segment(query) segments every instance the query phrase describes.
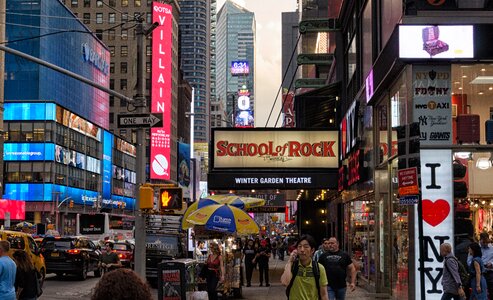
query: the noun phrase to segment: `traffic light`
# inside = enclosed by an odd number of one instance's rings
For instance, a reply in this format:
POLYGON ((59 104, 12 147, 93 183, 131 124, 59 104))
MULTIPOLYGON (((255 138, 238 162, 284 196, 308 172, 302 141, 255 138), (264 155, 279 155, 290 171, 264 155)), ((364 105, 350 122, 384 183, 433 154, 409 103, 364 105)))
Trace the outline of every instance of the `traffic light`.
POLYGON ((182 192, 182 188, 178 187, 168 187, 164 188, 160 188, 158 197, 159 207, 161 213, 165 213, 165 211, 170 210, 181 210, 182 208, 183 197, 182 192))
POLYGON ((140 186, 139 191, 140 209, 150 209, 154 208, 154 190, 152 187, 146 186, 140 186))
POLYGON ((70 200, 69 205, 70 208, 73 208, 74 206, 74 200, 70 200))

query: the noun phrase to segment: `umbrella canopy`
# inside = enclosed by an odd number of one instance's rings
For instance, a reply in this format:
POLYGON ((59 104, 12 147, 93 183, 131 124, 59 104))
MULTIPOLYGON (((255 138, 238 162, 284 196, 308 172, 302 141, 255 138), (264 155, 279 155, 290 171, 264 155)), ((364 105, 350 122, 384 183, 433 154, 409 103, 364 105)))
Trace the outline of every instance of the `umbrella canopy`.
POLYGON ((250 208, 257 207, 265 205, 265 200, 260 198, 250 197, 245 197, 239 196, 232 194, 226 194, 222 195, 211 195, 202 199, 208 199, 218 202, 216 203, 227 204, 245 210, 250 208))
POLYGON ((201 208, 190 214, 187 218, 187 222, 196 225, 205 225, 206 229, 223 232, 243 234, 254 234, 259 232, 259 227, 251 217, 244 211, 233 206, 224 204, 213 204, 201 208))
POLYGON ((262 206, 265 204, 265 200, 263 199, 251 197, 243 197, 230 194, 224 195, 211 195, 201 199, 191 204, 187 209, 184 214, 182 221, 182 230, 192 228, 194 224, 188 222, 188 216, 197 210, 206 206, 217 204, 228 204, 235 207, 242 209, 246 209, 254 207, 262 206))
POLYGON ((29 222, 24 221, 22 222, 21 222, 17 224, 16 225, 17 228, 29 227, 33 227, 35 225, 29 222))

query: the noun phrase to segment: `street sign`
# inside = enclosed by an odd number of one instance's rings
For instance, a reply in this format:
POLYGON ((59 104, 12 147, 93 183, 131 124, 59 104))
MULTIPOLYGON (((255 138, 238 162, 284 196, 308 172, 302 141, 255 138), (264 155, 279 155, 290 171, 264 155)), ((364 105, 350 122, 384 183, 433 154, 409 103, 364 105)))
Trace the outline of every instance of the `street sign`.
POLYGON ((141 128, 162 127, 163 125, 162 120, 164 115, 161 113, 149 113, 147 114, 128 114, 118 115, 118 128, 141 128))
POLYGON ((416 167, 412 167, 414 168, 409 168, 398 170, 398 178, 399 194, 400 196, 409 195, 415 195, 419 194, 418 180, 417 169, 416 167))
POLYGON ((404 196, 399 198, 399 204, 402 205, 413 205, 418 203, 419 197, 418 195, 411 195, 409 196, 404 196))

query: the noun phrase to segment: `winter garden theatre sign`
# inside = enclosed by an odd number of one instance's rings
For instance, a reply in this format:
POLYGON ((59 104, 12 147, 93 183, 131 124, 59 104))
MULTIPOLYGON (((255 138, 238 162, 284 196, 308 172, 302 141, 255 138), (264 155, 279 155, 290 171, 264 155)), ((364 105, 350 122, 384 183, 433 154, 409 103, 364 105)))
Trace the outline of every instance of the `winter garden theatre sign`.
POLYGON ((337 185, 338 156, 338 132, 323 130, 259 129, 218 129, 213 131, 213 142, 211 152, 213 153, 212 170, 209 174, 209 188, 218 189, 245 188, 329 188, 337 185))

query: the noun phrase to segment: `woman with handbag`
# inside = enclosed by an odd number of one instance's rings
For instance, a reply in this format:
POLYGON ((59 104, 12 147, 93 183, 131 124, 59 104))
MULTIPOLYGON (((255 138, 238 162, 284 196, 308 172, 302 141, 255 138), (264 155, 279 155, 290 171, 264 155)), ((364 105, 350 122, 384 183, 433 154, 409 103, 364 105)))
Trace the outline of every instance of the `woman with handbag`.
POLYGON ((210 252, 206 261, 207 269, 207 275, 206 279, 207 285, 207 291, 209 300, 218 300, 217 291, 217 287, 218 283, 224 281, 224 267, 223 260, 220 249, 218 244, 214 242, 209 244, 210 252))
POLYGON ((38 272, 35 268, 30 256, 24 251, 17 251, 13 253, 13 257, 16 263, 17 267, 15 283, 15 287, 18 300, 35 300, 42 294, 39 281, 38 272))
POLYGON ((472 261, 469 265, 470 281, 470 287, 472 291, 470 299, 483 300, 487 300, 487 289, 486 280, 483 274, 484 270, 484 266, 482 260, 482 251, 480 245, 475 242, 469 245, 469 253, 472 257, 472 261))

